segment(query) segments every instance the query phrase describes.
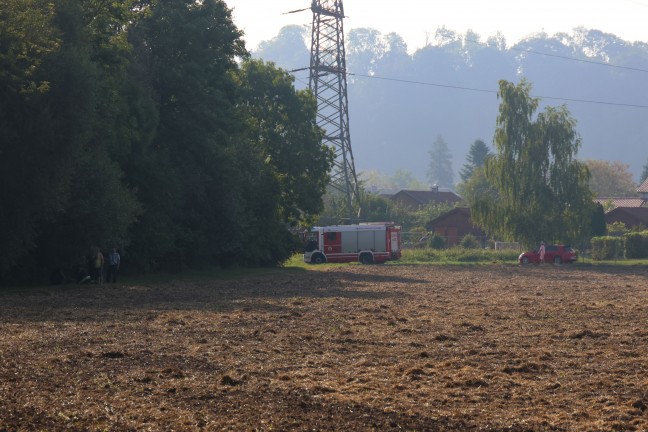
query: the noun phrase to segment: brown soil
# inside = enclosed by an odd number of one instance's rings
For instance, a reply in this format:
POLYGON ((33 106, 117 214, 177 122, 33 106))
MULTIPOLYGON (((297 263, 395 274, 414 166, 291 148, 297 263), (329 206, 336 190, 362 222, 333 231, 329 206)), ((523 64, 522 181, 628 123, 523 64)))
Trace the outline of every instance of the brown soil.
POLYGON ((648 431, 648 269, 640 267, 626 269, 568 266, 503 266, 469 267, 348 265, 232 281, 169 282, 155 285, 80 286, 0 292, 0 431, 35 430, 60 431, 170 431, 225 430, 412 431, 648 431))

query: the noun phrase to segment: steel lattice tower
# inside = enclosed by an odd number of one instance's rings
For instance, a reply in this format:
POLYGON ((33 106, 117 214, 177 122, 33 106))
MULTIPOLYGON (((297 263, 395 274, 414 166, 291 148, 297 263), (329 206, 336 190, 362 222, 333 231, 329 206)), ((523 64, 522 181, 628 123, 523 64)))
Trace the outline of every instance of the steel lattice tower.
POLYGON ((331 187, 345 194, 348 214, 351 221, 358 219, 353 206, 355 202, 358 209, 360 208, 358 186, 350 140, 344 39, 343 24, 344 12, 342 0, 312 0, 311 9, 313 13, 309 87, 317 100, 317 123, 325 132, 323 141, 335 150, 335 160, 331 175, 331 187))

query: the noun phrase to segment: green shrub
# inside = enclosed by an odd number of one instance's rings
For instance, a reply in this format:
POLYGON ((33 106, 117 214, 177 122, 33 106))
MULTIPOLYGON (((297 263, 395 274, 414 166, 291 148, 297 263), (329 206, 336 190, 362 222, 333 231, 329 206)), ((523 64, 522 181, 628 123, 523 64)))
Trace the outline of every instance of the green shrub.
POLYGON ((460 246, 465 249, 475 249, 480 248, 480 244, 477 238, 472 234, 466 234, 462 239, 460 243, 460 246))
POLYGON ((624 235, 625 245, 625 258, 644 258, 648 257, 648 234, 647 230, 642 232, 635 232, 629 233, 624 235))
POLYGON ((437 234, 434 234, 429 238, 428 243, 428 247, 438 250, 443 249, 445 246, 445 239, 441 236, 437 234))
POLYGON ((593 260, 608 260, 618 258, 623 258, 624 252, 624 240, 622 237, 604 236, 599 237, 593 237, 591 240, 591 251, 593 260))
POLYGON ((620 236, 625 234, 629 232, 628 228, 626 226, 623 222, 617 221, 619 222, 614 222, 608 225, 608 236, 620 236))
POLYGON ((457 247, 442 250, 424 249, 418 249, 404 250, 401 262, 413 262, 422 263, 426 262, 435 263, 470 263, 505 262, 516 262, 519 254, 517 251, 507 250, 496 251, 491 249, 465 249, 457 247))

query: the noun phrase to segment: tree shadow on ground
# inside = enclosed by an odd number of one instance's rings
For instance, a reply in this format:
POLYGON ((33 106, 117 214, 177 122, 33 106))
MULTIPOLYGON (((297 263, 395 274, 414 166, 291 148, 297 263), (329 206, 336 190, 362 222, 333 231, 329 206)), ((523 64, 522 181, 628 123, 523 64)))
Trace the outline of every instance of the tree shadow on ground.
POLYGON ((285 312, 289 307, 281 304, 287 299, 325 299, 329 298, 374 300, 408 296, 402 287, 426 283, 423 279, 371 274, 361 274, 342 272, 317 272, 296 273, 292 272, 233 280, 170 280, 166 282, 137 284, 71 285, 33 288, 0 292, 0 322, 77 321, 99 321, 120 312, 132 314, 162 310, 229 312, 235 310, 285 312), (377 291, 372 285, 385 283, 393 284, 393 289, 388 291, 377 291))

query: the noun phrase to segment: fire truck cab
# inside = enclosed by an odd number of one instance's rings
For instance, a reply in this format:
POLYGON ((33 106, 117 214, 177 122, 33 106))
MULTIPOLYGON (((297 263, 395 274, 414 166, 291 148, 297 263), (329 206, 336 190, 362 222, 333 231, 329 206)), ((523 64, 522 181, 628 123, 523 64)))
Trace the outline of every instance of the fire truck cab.
POLYGON ((354 225, 340 225, 321 227, 314 227, 309 231, 305 233, 306 246, 303 260, 307 263, 319 264, 326 262, 333 263, 354 262, 358 261, 364 264, 383 263, 388 260, 394 260, 401 257, 401 250, 400 227, 390 222, 381 222, 377 223, 366 223, 354 225))

